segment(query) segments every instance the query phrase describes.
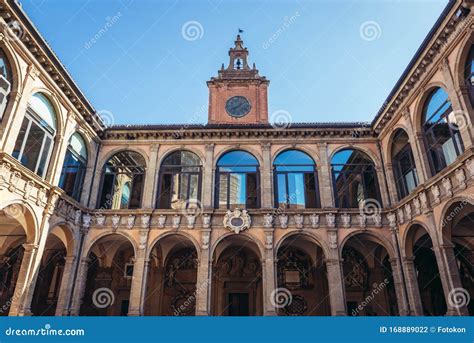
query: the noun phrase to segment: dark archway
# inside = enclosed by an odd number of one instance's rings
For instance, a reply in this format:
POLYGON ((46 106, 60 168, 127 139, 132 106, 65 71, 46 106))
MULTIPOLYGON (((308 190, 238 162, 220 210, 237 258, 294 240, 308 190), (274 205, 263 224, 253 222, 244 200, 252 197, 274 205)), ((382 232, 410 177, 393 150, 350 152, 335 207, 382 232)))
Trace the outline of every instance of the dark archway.
POLYGON ((259 316, 263 315, 262 269, 260 254, 257 245, 247 237, 239 236, 230 236, 225 238, 219 243, 214 251, 214 255, 212 271, 212 314, 216 316, 259 316))
POLYGON ((89 253, 89 260, 86 285, 84 296, 84 300, 80 310, 80 315, 87 316, 126 316, 128 312, 130 293, 133 273, 134 249, 129 240, 123 236, 118 234, 111 234, 99 239, 94 243, 89 253))
POLYGON ((304 316, 331 315, 331 311, 329 297, 329 291, 326 266, 324 261, 325 257, 322 248, 316 243, 309 238, 303 235, 296 235, 286 238, 278 250, 277 257, 277 282, 278 288, 286 288, 291 294, 291 301, 283 307, 278 309, 278 315, 297 316, 304 316))

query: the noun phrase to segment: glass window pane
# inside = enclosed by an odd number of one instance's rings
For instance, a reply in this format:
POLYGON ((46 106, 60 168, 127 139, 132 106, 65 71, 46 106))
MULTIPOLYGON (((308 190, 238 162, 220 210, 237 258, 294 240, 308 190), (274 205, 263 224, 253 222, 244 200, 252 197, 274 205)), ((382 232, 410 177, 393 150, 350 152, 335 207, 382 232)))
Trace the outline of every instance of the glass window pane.
POLYGON ((305 197, 304 183, 303 174, 299 173, 288 173, 288 183, 290 208, 295 208, 299 209, 301 208, 305 208, 305 201, 304 197, 305 197))
POLYGON ((112 203, 113 199, 112 198, 114 182, 114 175, 112 174, 106 174, 104 175, 100 204, 100 208, 108 209, 112 208, 112 203))
POLYGON ((298 150, 288 150, 279 154, 275 160, 274 164, 277 165, 288 165, 286 164, 295 165, 314 165, 314 162, 310 156, 303 152, 298 150))
POLYGON ((135 174, 133 178, 129 208, 131 209, 135 209, 140 207, 141 203, 141 197, 143 185, 143 174, 135 174))
POLYGON ((286 179, 285 174, 277 174, 277 179, 278 199, 279 205, 282 205, 287 203, 286 183, 286 179))
POLYGON ((246 174, 229 174, 230 181, 229 186, 229 203, 231 208, 238 207, 244 207, 246 203, 246 174))
POLYGON ((19 159, 21 150, 27 129, 30 121, 25 117, 23 120, 21 128, 15 144, 14 150, 13 151, 12 156, 18 159, 19 159))
POLYGON ((219 208, 227 208, 228 181, 228 174, 220 174, 219 181, 219 208))
POLYGON ((259 192, 257 185, 257 174, 247 174, 246 177, 246 185, 247 201, 245 207, 248 208, 257 208, 258 206, 258 190, 259 192))
POLYGON ((190 187, 189 196, 189 200, 198 200, 199 182, 199 175, 197 174, 191 174, 190 176, 189 189, 190 187))
POLYGON ((35 93, 29 101, 29 108, 32 109, 35 114, 42 120, 41 124, 52 129, 56 129, 56 115, 53 107, 51 103, 46 96, 40 93, 35 93))
POLYGON ((160 186, 161 187, 160 194, 158 199, 159 203, 158 208, 164 209, 171 208, 171 189, 172 175, 170 174, 163 174, 160 186))
POLYGON ((38 167, 37 174, 43 177, 44 177, 46 173, 47 166, 46 164, 49 158, 50 154, 51 147, 52 141, 50 137, 46 135, 42 153, 41 151, 41 156, 40 161, 38 167))
POLYGON ((305 175, 304 173, 305 181, 305 200, 306 202, 305 207, 308 208, 314 208, 318 207, 318 201, 317 196, 315 174, 313 173, 306 173, 305 175))
POLYGON ((23 153, 21 157, 21 163, 26 167, 35 172, 37 163, 40 157, 41 150, 45 136, 45 132, 36 124, 32 121, 30 128, 29 134, 26 138, 26 142, 23 153))
POLYGON ((181 207, 181 202, 179 198, 180 180, 180 174, 174 174, 172 175, 171 194, 171 208, 176 209, 182 208, 181 207))

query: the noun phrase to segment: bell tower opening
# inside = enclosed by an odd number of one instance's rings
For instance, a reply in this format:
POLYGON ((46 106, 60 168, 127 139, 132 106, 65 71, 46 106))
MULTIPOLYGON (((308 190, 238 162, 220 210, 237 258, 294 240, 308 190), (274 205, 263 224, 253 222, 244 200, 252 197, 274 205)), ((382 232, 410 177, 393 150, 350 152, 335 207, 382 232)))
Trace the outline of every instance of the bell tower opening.
POLYGON ((217 77, 212 77, 207 83, 209 90, 209 111, 208 122, 211 124, 268 124, 268 112, 267 89, 270 82, 264 76, 260 76, 254 63, 251 68, 248 63, 248 49, 244 47, 239 31, 233 46, 229 51, 229 62, 226 68, 222 65, 217 77))

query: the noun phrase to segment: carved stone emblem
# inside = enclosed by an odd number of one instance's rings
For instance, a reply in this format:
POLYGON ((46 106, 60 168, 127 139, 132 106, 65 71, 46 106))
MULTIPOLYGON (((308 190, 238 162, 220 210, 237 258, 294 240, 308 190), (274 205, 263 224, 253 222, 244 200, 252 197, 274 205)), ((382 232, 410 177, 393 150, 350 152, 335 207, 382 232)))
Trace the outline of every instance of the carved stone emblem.
POLYGON ((166 221, 166 216, 164 215, 159 215, 158 220, 158 227, 160 228, 164 228, 166 221))
POLYGON ((121 217, 119 215, 115 214, 112 217, 112 227, 114 231, 117 230, 118 227, 120 223, 121 217))
POLYGON ((303 228, 304 220, 304 216, 301 214, 295 214, 294 216, 295 224, 298 229, 302 229, 303 228))
POLYGON ((330 214, 326 214, 326 222, 328 227, 333 228, 335 227, 335 215, 332 213, 328 213, 330 214))
POLYGON ((236 233, 237 234, 245 230, 250 228, 251 224, 251 218, 247 210, 241 210, 237 208, 232 211, 228 210, 224 217, 223 222, 224 227, 236 233))
POLYGON ((271 214, 265 214, 263 220, 263 226, 266 228, 272 228, 273 226, 273 215, 271 214))
POLYGON ((127 218, 127 227, 128 229, 132 229, 135 223, 135 216, 131 215, 130 214, 127 218))
POLYGON ((281 228, 286 229, 288 226, 288 216, 285 214, 281 214, 279 217, 280 224, 281 228))
POLYGON ((345 228, 350 228, 351 224, 351 216, 349 214, 345 213, 341 215, 341 217, 344 229, 345 228))
POLYGON ((175 215, 172 219, 172 225, 173 229, 178 229, 181 221, 181 216, 179 215, 175 215))
POLYGON ((329 247, 332 249, 337 249, 338 245, 337 231, 335 230, 329 230, 327 231, 329 247))
POLYGON ((204 214, 202 217, 202 222, 203 228, 208 229, 210 227, 211 223, 211 216, 208 214, 204 214))
POLYGON ((310 217, 310 221, 313 229, 314 228, 318 228, 319 226, 319 221, 320 219, 318 214, 311 214, 310 217))

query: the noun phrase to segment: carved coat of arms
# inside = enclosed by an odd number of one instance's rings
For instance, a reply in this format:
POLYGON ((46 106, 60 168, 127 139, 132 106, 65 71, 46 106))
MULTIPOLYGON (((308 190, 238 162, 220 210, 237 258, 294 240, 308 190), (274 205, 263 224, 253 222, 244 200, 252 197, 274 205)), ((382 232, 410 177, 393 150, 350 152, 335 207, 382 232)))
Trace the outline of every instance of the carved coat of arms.
POLYGON ((251 224, 251 218, 246 209, 242 210, 237 208, 232 211, 229 209, 224 217, 223 222, 224 227, 232 231, 233 231, 237 234, 245 230, 250 228, 251 224))

